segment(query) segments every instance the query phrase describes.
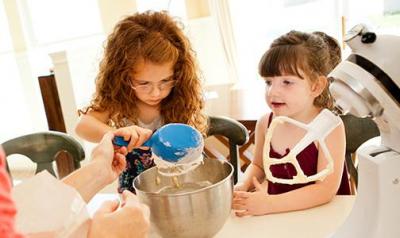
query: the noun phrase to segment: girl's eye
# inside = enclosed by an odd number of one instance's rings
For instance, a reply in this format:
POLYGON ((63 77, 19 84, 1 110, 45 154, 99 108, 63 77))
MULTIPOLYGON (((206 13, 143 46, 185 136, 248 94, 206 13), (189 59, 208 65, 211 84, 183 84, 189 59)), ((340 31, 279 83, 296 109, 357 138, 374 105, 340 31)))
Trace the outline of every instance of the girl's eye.
POLYGON ((265 80, 265 84, 268 86, 270 86, 271 85, 271 81, 265 80))
POLYGON ((137 85, 149 85, 149 82, 141 82, 137 85))
POLYGON ((292 82, 287 80, 285 80, 282 82, 286 85, 288 85, 292 84, 292 82))
POLYGON ((171 76, 169 77, 162 80, 161 79, 161 83, 167 83, 173 81, 174 81, 174 80, 173 76, 171 76))

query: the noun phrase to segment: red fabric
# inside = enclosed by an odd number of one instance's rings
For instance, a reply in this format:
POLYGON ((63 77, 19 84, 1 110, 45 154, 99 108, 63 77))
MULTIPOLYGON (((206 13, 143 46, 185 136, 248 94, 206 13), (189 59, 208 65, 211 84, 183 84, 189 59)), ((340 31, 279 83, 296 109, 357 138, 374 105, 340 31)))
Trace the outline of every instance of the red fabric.
MULTIPOLYGON (((305 175, 309 176, 313 175, 317 173, 318 153, 318 149, 313 142, 302 151, 296 156, 296 158, 305 175)), ((280 164, 270 166, 271 173, 277 178, 290 179, 296 175, 296 171, 293 165, 289 163, 284 164, 280 164)), ((268 194, 280 194, 309 185, 315 183, 313 182, 302 184, 296 184, 292 185, 276 183, 268 182, 268 194)), ((344 164, 343 172, 341 182, 337 195, 350 195, 350 187, 348 177, 346 164, 344 164)), ((288 147, 285 154, 281 155, 274 150, 271 145, 270 150, 270 157, 279 159, 285 157, 290 151, 288 147)), ((269 117, 268 128, 272 120, 272 112, 269 117)))
POLYGON ((23 236, 19 234, 15 231, 14 225, 16 212, 16 208, 14 203, 11 198, 11 184, 8 173, 5 168, 5 155, 3 150, 0 145, 0 238, 22 238, 23 236))

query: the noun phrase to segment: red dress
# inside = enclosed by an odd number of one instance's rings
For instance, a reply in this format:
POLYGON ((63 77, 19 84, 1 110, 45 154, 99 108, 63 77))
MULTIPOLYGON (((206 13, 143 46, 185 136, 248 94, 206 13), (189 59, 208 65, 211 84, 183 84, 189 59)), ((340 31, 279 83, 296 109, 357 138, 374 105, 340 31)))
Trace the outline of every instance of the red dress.
MULTIPOLYGON (((317 173, 318 155, 318 150, 315 144, 311 143, 302 151, 296 156, 297 160, 305 175, 309 176, 313 175, 317 173)), ((293 165, 289 163, 284 164, 278 164, 270 166, 271 173, 277 178, 288 179, 292 179, 293 176, 296 175, 296 171, 293 165)), ((291 185, 287 184, 275 183, 268 181, 268 194, 279 194, 291 191, 314 183, 315 182, 311 182, 304 184, 295 184, 291 185)), ((338 190, 337 195, 350 195, 350 189, 347 170, 346 164, 344 164, 343 172, 340 186, 338 190)), ((282 158, 288 154, 290 150, 286 148, 286 154, 281 155, 274 150, 271 144, 269 157, 278 159, 282 158)), ((272 120, 272 112, 269 117, 268 128, 272 120)))

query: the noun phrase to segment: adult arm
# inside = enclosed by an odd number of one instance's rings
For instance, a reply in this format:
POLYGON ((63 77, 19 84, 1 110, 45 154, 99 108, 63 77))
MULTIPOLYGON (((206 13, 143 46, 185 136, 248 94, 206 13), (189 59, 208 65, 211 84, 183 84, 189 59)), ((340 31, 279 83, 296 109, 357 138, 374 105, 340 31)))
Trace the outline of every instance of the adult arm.
POLYGON ((112 141, 114 134, 111 132, 105 134, 101 141, 93 150, 91 156, 91 161, 86 165, 67 176, 62 181, 66 184, 75 188, 86 202, 90 201, 94 195, 107 185, 114 181, 125 168, 126 164, 125 158, 126 148, 119 149, 118 152, 114 152, 112 141))

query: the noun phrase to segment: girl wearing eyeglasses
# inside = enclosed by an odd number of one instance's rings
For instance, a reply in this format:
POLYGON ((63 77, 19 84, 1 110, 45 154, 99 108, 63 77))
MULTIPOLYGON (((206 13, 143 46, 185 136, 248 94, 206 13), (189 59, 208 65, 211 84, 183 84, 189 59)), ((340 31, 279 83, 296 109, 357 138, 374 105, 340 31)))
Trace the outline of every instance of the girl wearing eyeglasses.
POLYGON ((99 72, 96 79, 96 91, 89 106, 80 111, 81 115, 80 120, 76 127, 77 134, 84 139, 93 142, 99 142, 105 133, 114 130, 116 135, 123 136, 125 140, 130 141, 127 148, 130 152, 127 156, 127 166, 119 179, 119 193, 126 189, 133 191, 132 182, 137 175, 155 165, 151 159, 151 151, 143 148, 138 148, 149 138, 153 131, 167 123, 184 123, 192 126, 205 134, 207 127, 207 117, 201 112, 204 105, 202 98, 201 84, 196 63, 190 43, 177 23, 166 12, 149 12, 139 13, 127 17, 119 22, 109 36, 105 47, 104 56, 100 63, 99 72))

